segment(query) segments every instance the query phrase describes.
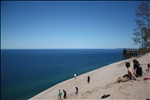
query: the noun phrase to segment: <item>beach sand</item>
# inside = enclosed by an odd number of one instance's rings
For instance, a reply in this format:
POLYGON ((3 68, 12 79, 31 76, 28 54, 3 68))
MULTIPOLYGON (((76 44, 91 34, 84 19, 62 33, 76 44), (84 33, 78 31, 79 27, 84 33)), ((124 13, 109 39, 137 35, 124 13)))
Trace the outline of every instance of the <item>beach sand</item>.
POLYGON ((113 100, 111 99, 118 100, 127 100, 125 99, 134 100, 143 100, 150 99, 150 80, 142 80, 145 78, 150 78, 150 72, 146 72, 145 70, 147 69, 147 64, 150 63, 150 53, 148 53, 138 58, 136 58, 140 63, 142 67, 143 71, 143 76, 141 77, 137 77, 138 81, 133 80, 127 81, 129 82, 113 83, 118 79, 116 78, 121 77, 126 74, 127 74, 127 70, 125 66, 125 62, 130 62, 131 66, 132 69, 133 67, 133 62, 132 62, 134 58, 129 59, 117 62, 103 67, 86 73, 76 77, 76 79, 73 78, 60 83, 46 90, 31 98, 30 100, 58 100, 58 95, 57 97, 58 90, 61 90, 61 92, 64 88, 67 92, 67 99, 65 100, 99 100, 103 99, 101 97, 105 94, 110 94, 110 96, 104 99, 109 100, 113 100), (78 95, 75 95, 75 87, 78 87, 79 91, 78 90, 78 95), (88 85, 87 80, 87 76, 90 76, 90 82, 88 85))

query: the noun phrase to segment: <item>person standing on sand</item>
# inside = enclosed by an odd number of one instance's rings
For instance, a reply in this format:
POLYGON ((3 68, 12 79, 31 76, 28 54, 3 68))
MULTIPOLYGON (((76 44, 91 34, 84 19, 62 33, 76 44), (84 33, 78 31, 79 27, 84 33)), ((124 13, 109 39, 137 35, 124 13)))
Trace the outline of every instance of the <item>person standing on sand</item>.
POLYGON ((58 100, 61 100, 62 93, 59 89, 58 96, 58 100))
POLYGON ((88 75, 87 79, 87 83, 90 83, 90 77, 88 75))
POLYGON ((147 64, 148 70, 150 70, 150 63, 147 64))
POLYGON ((64 94, 63 98, 66 99, 67 97, 66 98, 67 94, 67 93, 63 88, 63 94, 64 94))
POLYGON ((74 79, 76 79, 76 74, 74 74, 74 79))
POLYGON ((75 94, 78 95, 78 87, 74 87, 76 88, 76 90, 75 94))

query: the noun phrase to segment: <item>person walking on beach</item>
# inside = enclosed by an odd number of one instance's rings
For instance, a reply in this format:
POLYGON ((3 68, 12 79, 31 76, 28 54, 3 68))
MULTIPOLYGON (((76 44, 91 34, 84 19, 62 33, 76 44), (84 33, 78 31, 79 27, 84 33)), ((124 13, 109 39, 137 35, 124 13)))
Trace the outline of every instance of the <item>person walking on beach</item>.
POLYGON ((58 100, 61 100, 62 93, 59 89, 58 96, 58 100))
POLYGON ((88 75, 87 79, 87 83, 90 83, 90 77, 88 75))
POLYGON ((74 79, 76 79, 76 74, 74 74, 74 79))
POLYGON ((66 99, 67 97, 67 93, 63 88, 63 95, 64 93, 63 98, 66 99))
POLYGON ((78 87, 75 87, 76 90, 75 94, 78 95, 78 87))

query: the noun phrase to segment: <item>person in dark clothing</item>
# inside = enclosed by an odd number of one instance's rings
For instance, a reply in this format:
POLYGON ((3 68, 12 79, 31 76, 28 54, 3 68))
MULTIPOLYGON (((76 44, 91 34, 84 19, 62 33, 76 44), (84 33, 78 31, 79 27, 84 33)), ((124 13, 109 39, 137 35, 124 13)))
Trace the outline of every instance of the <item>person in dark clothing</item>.
POLYGON ((147 64, 148 70, 150 70, 150 63, 147 64))
POLYGON ((77 96, 78 94, 78 87, 74 87, 76 88, 76 92, 75 92, 77 96))
POLYGON ((63 98, 66 99, 67 97, 67 93, 63 88, 63 95, 64 93, 63 98))
POLYGON ((87 80, 87 82, 90 83, 90 77, 88 75, 87 80))
POLYGON ((145 71, 150 72, 150 63, 148 63, 147 66, 148 70, 147 68, 145 71))
POLYGON ((142 76, 142 68, 139 63, 135 58, 133 61, 133 67, 135 76, 138 77, 142 76))

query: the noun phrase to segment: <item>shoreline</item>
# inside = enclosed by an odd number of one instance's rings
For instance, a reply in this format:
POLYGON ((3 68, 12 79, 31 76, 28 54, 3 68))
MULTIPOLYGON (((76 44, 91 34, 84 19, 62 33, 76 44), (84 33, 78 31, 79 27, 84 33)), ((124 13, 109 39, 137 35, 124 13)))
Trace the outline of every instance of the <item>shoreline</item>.
MULTIPOLYGON (((67 97, 69 98, 65 100, 72 99, 101 99, 101 96, 104 94, 111 94, 111 96, 107 98, 112 99, 128 99, 132 97, 133 99, 132 94, 130 97, 130 94, 127 96, 124 94, 117 91, 118 87, 120 90, 119 85, 121 88, 123 84, 124 87, 128 87, 127 85, 130 83, 131 84, 138 84, 137 81, 132 81, 120 83, 119 82, 117 87, 117 85, 111 85, 111 86, 108 84, 115 82, 119 76, 120 77, 121 77, 127 73, 127 71, 125 65, 124 65, 127 61, 131 63, 131 69, 132 67, 132 60, 136 57, 116 62, 88 72, 82 74, 76 77, 76 79, 72 78, 59 83, 55 85, 36 95, 29 99, 32 100, 38 100, 43 99, 48 100, 46 99, 53 100, 58 100, 57 94, 59 89, 60 90, 62 91, 64 88, 67 92, 67 97), (77 96, 75 96, 75 87, 78 87, 79 89, 79 95, 77 96), (91 80, 89 84, 87 84, 87 76, 90 76, 91 80), (119 96, 115 94, 115 92, 119 92, 120 94, 119 96)), ((136 58, 141 64, 144 72, 146 68, 147 68, 145 64, 150 63, 150 53, 147 53, 147 54, 140 57, 136 58)), ((141 97, 144 99, 144 100, 149 98, 150 100, 150 97, 147 96, 150 95, 148 88, 144 91, 145 95, 141 97)), ((144 76, 140 78, 139 78, 141 81, 142 82, 142 78, 145 77, 149 77, 150 79, 149 74, 144 74, 144 76)), ((148 86, 149 88, 149 83, 144 84, 145 83, 140 83, 146 87, 148 86)), ((139 98, 142 99, 137 95, 139 94, 135 94, 138 96, 133 98, 137 99, 139 98)), ((125 88, 123 89, 127 90, 125 88)), ((150 81, 145 81, 148 82, 150 81)))

